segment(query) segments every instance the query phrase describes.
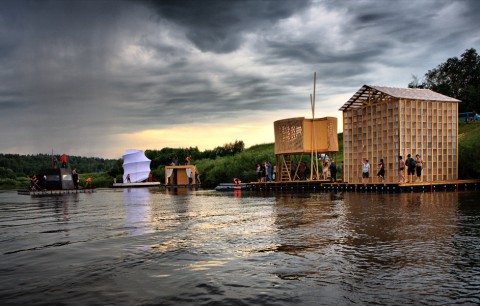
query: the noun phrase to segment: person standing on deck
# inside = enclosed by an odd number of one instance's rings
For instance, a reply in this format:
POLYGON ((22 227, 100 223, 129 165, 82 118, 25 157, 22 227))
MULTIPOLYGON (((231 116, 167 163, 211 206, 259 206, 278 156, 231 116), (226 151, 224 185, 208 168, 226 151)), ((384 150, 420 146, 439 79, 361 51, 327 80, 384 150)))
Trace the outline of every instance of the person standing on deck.
POLYGON ((66 168, 67 166, 67 156, 64 154, 61 156, 62 168, 66 168))
POLYGON ((325 161, 323 167, 322 172, 323 176, 323 180, 327 180, 328 179, 328 175, 329 165, 327 161, 325 161))
POLYGON ((195 183, 197 186, 201 183, 200 181, 200 177, 199 172, 197 168, 195 168, 195 183))
POLYGON ((74 186, 74 189, 78 189, 79 184, 78 186, 79 180, 78 174, 75 167, 74 170, 72 172, 72 178, 74 186))
POLYGON ((266 161, 263 161, 265 162, 261 164, 261 182, 266 182, 266 161))
POLYGON ((305 163, 306 162, 301 162, 299 166, 299 171, 300 179, 302 180, 306 180, 306 173, 307 167, 305 163))
POLYGON ((377 176, 380 177, 382 184, 385 180, 385 177, 384 179, 385 173, 385 165, 383 159, 380 159, 380 161, 378 165, 378 171, 377 176))
POLYGON ((365 161, 362 161, 362 177, 363 183, 369 182, 368 181, 369 177, 370 165, 367 158, 365 161))
POLYGON ((417 177, 416 181, 423 182, 422 177, 423 161, 419 154, 417 154, 415 159, 416 165, 416 173, 417 177))
POLYGON ((127 183, 131 183, 130 174, 127 174, 126 181, 127 183))
POLYGON ((398 176, 399 183, 404 183, 405 181, 405 161, 404 161, 402 156, 398 156, 399 161, 398 176))
POLYGON ((415 160, 411 157, 411 154, 409 154, 408 153, 406 162, 407 170, 407 183, 413 182, 413 178, 415 174, 416 164, 415 160))
POLYGON ((268 182, 271 182, 272 180, 272 165, 268 160, 266 166, 267 174, 267 178, 268 182))
POLYGON ((336 182, 337 168, 334 160, 333 159, 329 167, 330 171, 330 176, 331 182, 336 182))
POLYGON ((262 174, 261 170, 261 166, 258 162, 256 169, 257 178, 257 182, 261 182, 262 174))

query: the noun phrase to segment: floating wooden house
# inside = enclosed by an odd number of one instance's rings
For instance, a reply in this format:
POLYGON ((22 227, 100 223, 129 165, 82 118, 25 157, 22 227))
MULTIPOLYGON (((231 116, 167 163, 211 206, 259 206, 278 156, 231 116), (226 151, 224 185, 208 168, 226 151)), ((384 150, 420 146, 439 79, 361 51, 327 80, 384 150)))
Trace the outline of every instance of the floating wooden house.
POLYGON ((194 165, 181 165, 179 166, 165 166, 165 185, 181 186, 195 184, 201 183, 197 181, 195 174, 197 170, 194 165))
POLYGON ((303 117, 299 117, 274 121, 275 141, 275 151, 278 176, 276 181, 292 181, 299 178, 296 165, 303 162, 303 156, 314 156, 307 167, 310 167, 310 178, 319 178, 318 167, 314 162, 318 157, 319 154, 326 154, 330 156, 338 151, 337 118, 333 117, 327 117, 315 119, 307 119, 303 117))
POLYGON ((343 113, 344 153, 344 179, 349 183, 362 183, 362 159, 368 158, 371 165, 370 177, 368 183, 377 182, 377 165, 380 159, 384 160, 386 171, 385 177, 387 182, 398 182, 398 156, 402 156, 405 161, 407 153, 415 157, 418 153, 424 161, 423 174, 423 181, 435 182, 456 180, 458 176, 458 103, 462 101, 425 89, 397 88, 363 85, 340 109, 343 113))

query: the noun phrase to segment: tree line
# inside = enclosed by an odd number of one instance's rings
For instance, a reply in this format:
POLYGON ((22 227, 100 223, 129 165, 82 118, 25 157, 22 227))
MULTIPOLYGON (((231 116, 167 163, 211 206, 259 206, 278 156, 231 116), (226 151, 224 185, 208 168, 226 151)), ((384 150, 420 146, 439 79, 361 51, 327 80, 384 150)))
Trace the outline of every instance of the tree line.
MULTIPOLYGON (((25 155, 13 154, 0 154, 0 178, 8 178, 13 179, 17 177, 33 175, 38 171, 42 169, 50 168, 53 166, 52 155, 46 154, 25 155)), ((76 168, 81 173, 102 173, 107 171, 114 166, 117 161, 113 159, 107 159, 92 157, 68 156, 68 163, 72 168, 76 168)), ((60 156, 55 156, 59 162, 60 160, 60 156)))
MULTIPOLYGON (((243 140, 237 140, 232 143, 228 143, 210 150, 199 151, 198 147, 180 148, 164 148, 160 150, 146 150, 145 155, 152 161, 150 169, 158 171, 166 165, 171 163, 172 157, 176 157, 182 165, 187 156, 191 156, 192 160, 214 159, 218 157, 230 156, 243 151, 245 147, 243 140)), ((35 154, 31 155, 9 154, 0 154, 0 178, 5 178, 14 179, 17 177, 33 175, 39 170, 53 167, 53 156, 48 154, 35 154)), ((76 168, 79 173, 106 173, 113 177, 123 174, 123 159, 108 159, 92 157, 68 156, 68 163, 72 169, 76 168)), ((60 156, 56 156, 59 162, 60 156)))
POLYGON ((463 53, 460 58, 456 57, 450 58, 445 62, 430 70, 425 74, 423 80, 419 80, 417 76, 413 75, 413 80, 408 85, 409 88, 421 88, 430 89, 436 92, 458 99, 462 101, 459 105, 459 112, 480 112, 480 57, 474 48, 470 48, 463 53))

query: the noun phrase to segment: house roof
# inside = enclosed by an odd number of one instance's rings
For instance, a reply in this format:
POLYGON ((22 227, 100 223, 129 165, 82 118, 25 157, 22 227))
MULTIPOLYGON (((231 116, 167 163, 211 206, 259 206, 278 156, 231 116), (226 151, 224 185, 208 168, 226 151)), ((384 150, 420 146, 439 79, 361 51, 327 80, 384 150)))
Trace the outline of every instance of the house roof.
POLYGON ((376 86, 368 85, 364 85, 338 110, 343 111, 352 108, 358 108, 364 105, 371 103, 370 101, 375 100, 382 95, 388 95, 395 98, 418 100, 423 100, 439 102, 461 102, 460 100, 440 94, 428 89, 410 88, 399 88, 376 86))

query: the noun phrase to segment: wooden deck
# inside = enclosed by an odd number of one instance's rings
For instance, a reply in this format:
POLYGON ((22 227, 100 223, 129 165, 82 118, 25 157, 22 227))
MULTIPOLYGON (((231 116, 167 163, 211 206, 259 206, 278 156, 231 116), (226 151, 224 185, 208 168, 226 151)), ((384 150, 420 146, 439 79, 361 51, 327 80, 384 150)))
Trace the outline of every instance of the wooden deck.
POLYGON ((87 188, 85 189, 81 189, 75 190, 77 189, 61 190, 36 190, 38 191, 20 190, 16 192, 20 195, 41 196, 59 196, 72 194, 87 193, 92 193, 96 192, 96 188, 87 188))
POLYGON ((161 183, 159 182, 143 182, 139 183, 115 183, 113 184, 113 188, 138 188, 153 187, 157 187, 161 185, 161 183))
POLYGON ((168 189, 185 188, 197 189, 201 187, 201 184, 175 184, 177 185, 169 184, 161 184, 160 187, 163 188, 168 189))
POLYGON ((342 182, 334 183, 327 181, 314 181, 306 180, 304 181, 280 182, 262 182, 264 183, 252 182, 247 184, 248 186, 247 190, 266 191, 336 191, 359 192, 424 192, 447 191, 472 190, 480 190, 480 180, 465 180, 447 181, 429 182, 407 183, 379 183, 357 184, 351 184, 342 182))

